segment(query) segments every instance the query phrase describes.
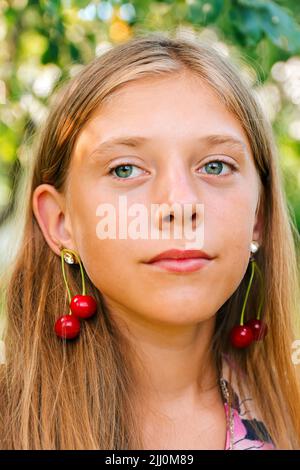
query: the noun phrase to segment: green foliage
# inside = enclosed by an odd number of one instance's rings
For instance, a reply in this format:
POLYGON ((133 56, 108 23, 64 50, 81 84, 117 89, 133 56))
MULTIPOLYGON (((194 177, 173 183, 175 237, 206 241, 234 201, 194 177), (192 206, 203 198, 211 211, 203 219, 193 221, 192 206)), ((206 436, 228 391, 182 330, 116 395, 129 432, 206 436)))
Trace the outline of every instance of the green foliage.
POLYGON ((189 5, 188 12, 186 18, 189 21, 194 24, 199 25, 199 24, 205 26, 216 21, 218 17, 221 13, 224 6, 224 0, 216 0, 209 2, 204 1, 206 0, 199 0, 189 5))
POLYGON ((275 3, 270 1, 268 2, 261 0, 237 0, 230 12, 230 17, 234 28, 237 33, 237 38, 239 38, 245 46, 250 46, 257 45, 262 38, 266 37, 275 45, 291 53, 298 53, 300 46, 300 28, 293 18, 290 13, 286 11, 275 3))
POLYGON ((76 71, 76 66, 88 62, 101 52, 103 46, 125 41, 140 31, 168 30, 173 32, 178 28, 186 28, 222 44, 232 56, 243 58, 243 64, 254 77, 253 86, 263 88, 273 84, 278 90, 280 97, 280 106, 273 117, 274 130, 277 136, 285 178, 286 192, 300 231, 300 200, 299 196, 300 182, 300 136, 290 136, 289 131, 291 123, 298 120, 299 106, 297 99, 291 99, 284 87, 290 83, 274 79, 272 71, 275 64, 285 63, 300 54, 300 3, 292 0, 175 0, 113 0, 109 1, 91 0, 0 0, 0 215, 0 224, 8 217, 16 194, 15 174, 16 162, 26 166, 26 155, 30 155, 31 136, 47 112, 47 102, 56 85, 76 71))

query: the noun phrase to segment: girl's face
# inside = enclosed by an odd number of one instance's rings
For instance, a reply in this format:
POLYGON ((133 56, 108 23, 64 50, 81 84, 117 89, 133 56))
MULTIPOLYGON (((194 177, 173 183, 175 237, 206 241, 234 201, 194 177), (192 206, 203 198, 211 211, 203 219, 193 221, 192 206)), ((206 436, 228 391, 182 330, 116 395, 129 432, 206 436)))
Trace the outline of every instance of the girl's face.
MULTIPOLYGON (((259 238, 256 214, 259 199, 260 183, 247 137, 239 121, 228 111, 214 92, 198 78, 186 72, 180 75, 147 79, 129 83, 118 90, 93 116, 80 133, 73 151, 67 181, 68 188, 64 201, 64 227, 70 236, 59 241, 66 247, 78 251, 90 279, 103 295, 109 307, 122 316, 130 315, 141 320, 175 325, 192 324, 213 318, 218 310, 239 286, 248 266, 251 241, 259 238), (146 262, 156 255, 171 248, 184 249, 191 240, 170 238, 166 239, 134 239, 127 234, 127 238, 118 238, 119 196, 126 197, 127 209, 134 203, 140 203, 150 212, 151 204, 193 203, 202 204, 204 212, 198 215, 204 229, 204 244, 198 247, 214 258, 203 268, 192 272, 173 273, 146 262), (105 202, 115 208, 117 227, 116 238, 100 239, 97 234, 97 226, 101 219, 97 210, 105 202), (117 144, 97 149, 105 140, 141 136, 145 138, 134 145, 117 144), (241 141, 241 145, 212 140, 211 135, 222 135, 241 141)), ((127 215, 128 225, 135 217, 127 215)), ((157 227, 161 231, 161 225, 156 218, 157 227)))

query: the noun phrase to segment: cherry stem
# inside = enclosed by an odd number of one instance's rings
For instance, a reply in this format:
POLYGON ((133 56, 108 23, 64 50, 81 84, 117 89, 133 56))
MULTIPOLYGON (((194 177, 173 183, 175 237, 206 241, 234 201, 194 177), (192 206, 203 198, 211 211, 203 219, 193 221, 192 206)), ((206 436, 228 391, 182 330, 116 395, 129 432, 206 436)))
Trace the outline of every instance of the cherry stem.
MULTIPOLYGON (((63 276, 64 280, 68 295, 69 303, 71 302, 71 294, 66 277, 65 271, 64 260, 64 252, 68 250, 63 249, 62 251, 61 249, 61 261, 63 276)), ((69 312, 70 316, 72 314, 71 310, 70 308, 69 312)))
MULTIPOLYGON (((70 249, 62 249, 61 252, 61 259, 63 276, 65 284, 68 294, 69 303, 71 303, 72 298, 71 294, 66 277, 65 271, 64 260, 64 253, 72 253, 77 261, 78 261, 80 267, 82 286, 82 295, 86 295, 86 290, 84 274, 83 267, 80 259, 74 251, 70 249)), ((70 314, 72 313, 70 309, 70 314)))
POLYGON ((243 325, 244 323, 244 315, 246 304, 248 299, 249 293, 253 279, 255 266, 255 260, 251 260, 251 275, 247 290, 243 305, 242 310, 241 316, 240 325, 243 325))
POLYGON ((261 281, 261 285, 260 302, 257 317, 258 321, 260 318, 260 316, 263 303, 263 294, 264 290, 263 285, 264 287, 263 277, 260 269, 256 263, 255 262, 255 267, 259 275, 261 281))

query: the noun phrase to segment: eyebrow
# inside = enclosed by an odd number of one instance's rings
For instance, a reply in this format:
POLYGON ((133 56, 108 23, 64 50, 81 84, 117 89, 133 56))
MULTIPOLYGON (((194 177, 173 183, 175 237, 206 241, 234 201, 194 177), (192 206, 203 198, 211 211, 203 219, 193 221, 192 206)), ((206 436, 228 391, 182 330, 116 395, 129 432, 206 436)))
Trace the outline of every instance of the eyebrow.
MULTIPOLYGON (((138 148, 147 142, 153 139, 143 136, 121 136, 112 138, 100 143, 89 156, 111 150, 115 147, 120 145, 129 147, 130 148, 138 148)), ((241 140, 231 135, 215 134, 210 134, 199 137, 196 141, 207 145, 214 146, 224 144, 229 145, 237 150, 241 151, 245 154, 247 153, 247 149, 245 143, 241 140)))

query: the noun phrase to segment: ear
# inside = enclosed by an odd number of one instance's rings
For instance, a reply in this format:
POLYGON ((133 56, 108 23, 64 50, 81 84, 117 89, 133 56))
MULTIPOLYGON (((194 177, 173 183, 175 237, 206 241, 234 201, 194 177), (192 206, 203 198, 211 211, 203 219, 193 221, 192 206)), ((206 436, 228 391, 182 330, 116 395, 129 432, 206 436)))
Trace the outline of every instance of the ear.
POLYGON ((73 249, 74 244, 72 238, 72 234, 71 225, 65 211, 65 199, 63 195, 57 191, 53 185, 47 184, 40 184, 34 191, 32 201, 32 206, 34 214, 46 241, 51 249, 60 256, 60 247, 61 245, 67 248, 73 249))

